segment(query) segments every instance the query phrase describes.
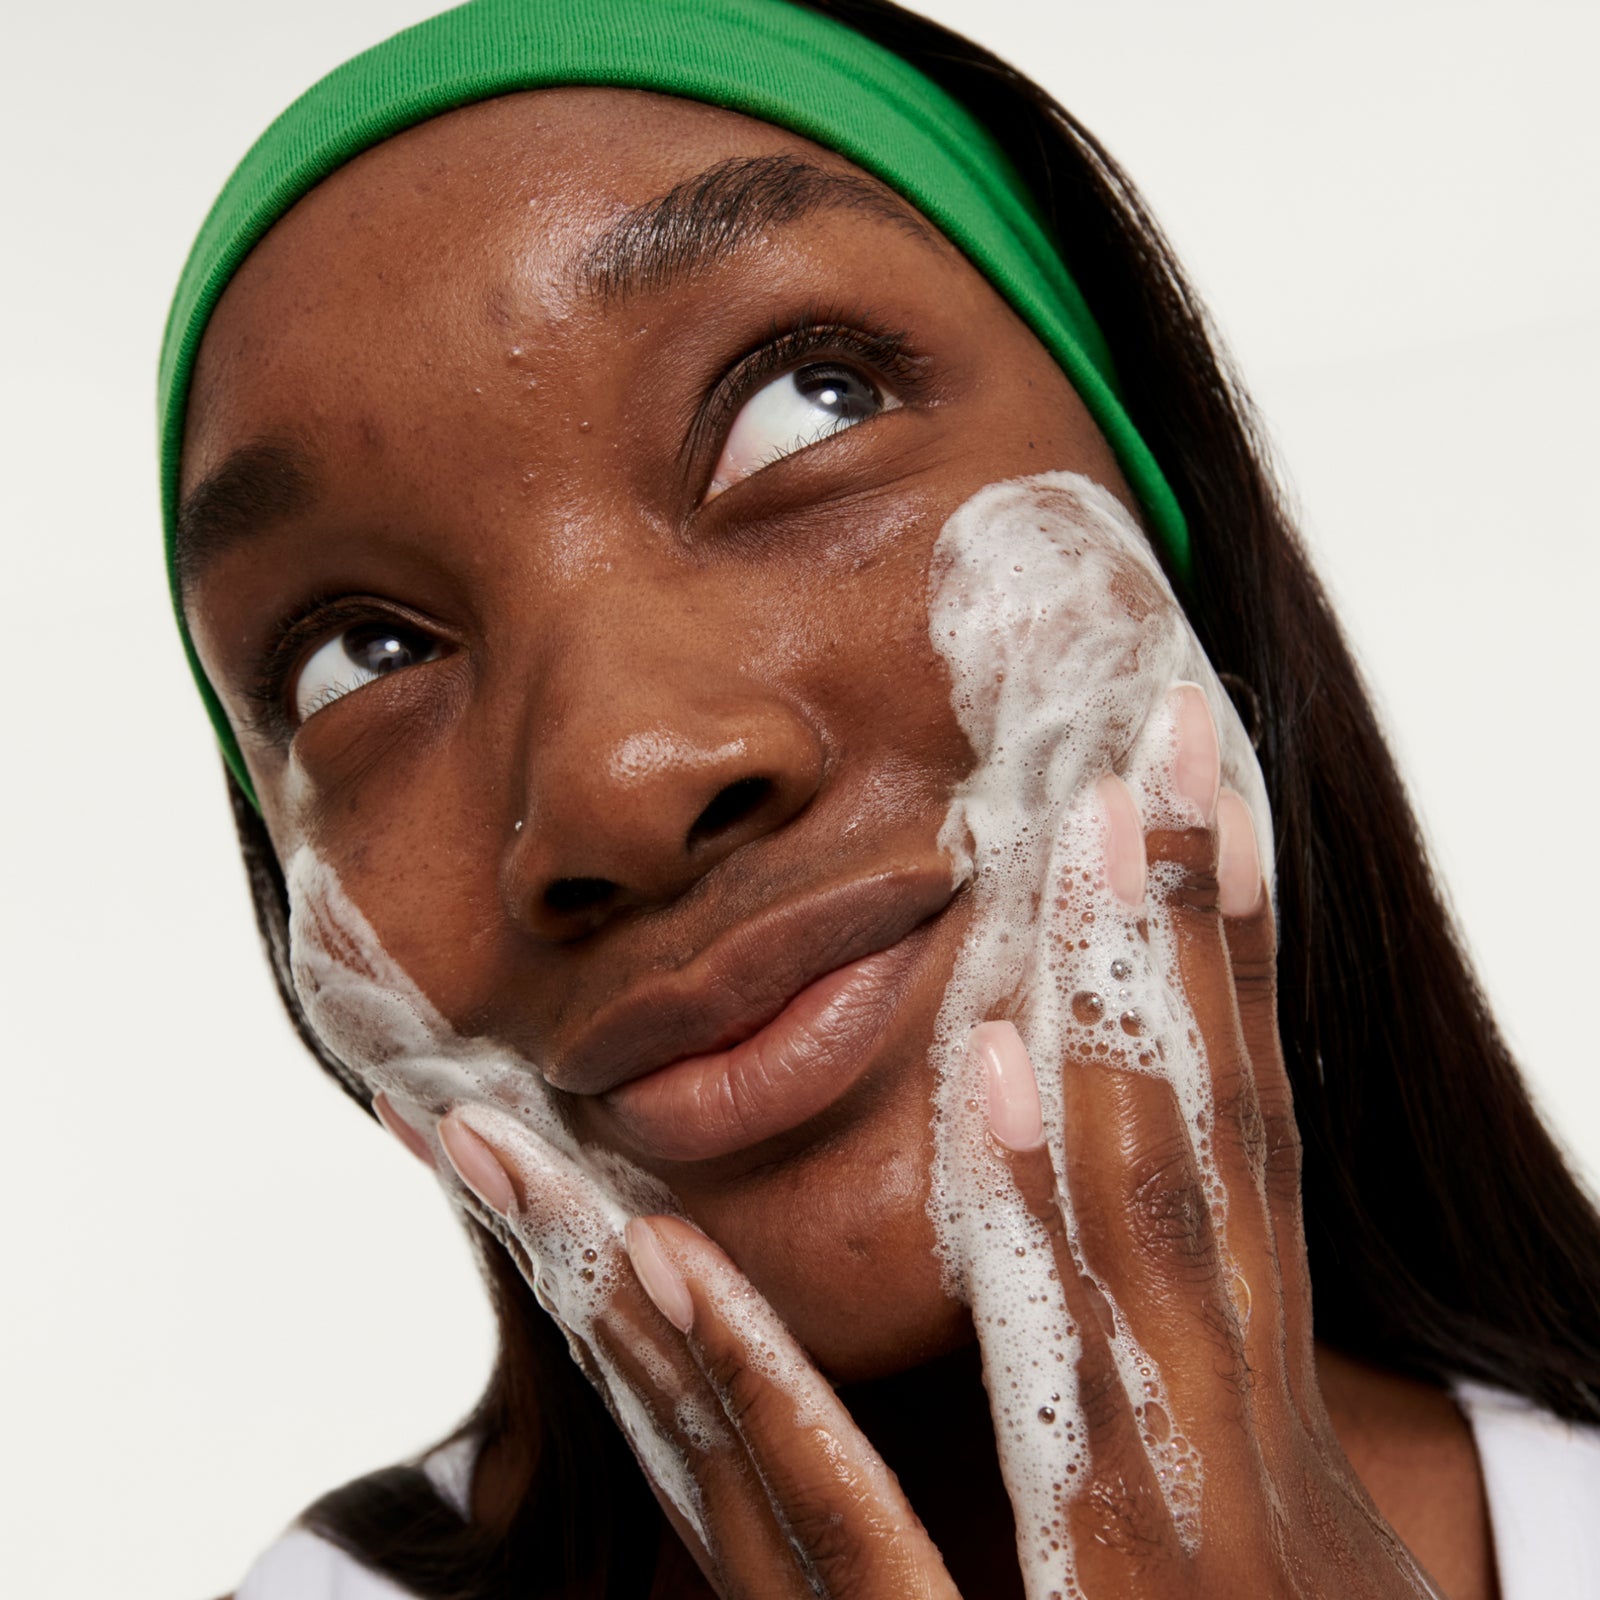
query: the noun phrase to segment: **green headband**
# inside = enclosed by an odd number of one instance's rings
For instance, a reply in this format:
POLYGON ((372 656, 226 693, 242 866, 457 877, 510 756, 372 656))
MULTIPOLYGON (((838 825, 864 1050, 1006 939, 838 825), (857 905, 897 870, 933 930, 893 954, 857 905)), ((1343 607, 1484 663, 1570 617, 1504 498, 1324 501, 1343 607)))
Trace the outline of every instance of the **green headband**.
POLYGON ((193 365, 210 313, 246 254, 299 198, 357 154, 410 127, 465 104, 520 90, 561 85, 633 87, 713 103, 789 129, 843 155, 896 190, 939 227, 1009 301, 1064 370, 1114 450, 1157 538, 1182 573, 1188 570, 1189 543, 1183 514, 1165 478, 1117 399, 1109 351, 1020 179, 991 134, 949 95, 898 56, 839 23, 784 0, 473 0, 397 35, 332 71, 277 119, 236 168, 206 219, 183 271, 167 323, 159 371, 162 489, 169 580, 189 661, 230 767, 247 794, 254 794, 233 733, 183 623, 173 559, 181 446, 193 365))

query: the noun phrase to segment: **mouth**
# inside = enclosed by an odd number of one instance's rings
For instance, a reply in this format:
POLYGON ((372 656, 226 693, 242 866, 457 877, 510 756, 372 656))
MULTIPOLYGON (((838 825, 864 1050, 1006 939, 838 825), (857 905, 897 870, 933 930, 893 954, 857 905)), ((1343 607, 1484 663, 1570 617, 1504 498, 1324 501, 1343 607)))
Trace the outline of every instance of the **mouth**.
POLYGON ((642 1158, 674 1162, 708 1160, 745 1150, 800 1127, 835 1104, 868 1071, 932 940, 932 925, 956 895, 946 864, 934 868, 882 873, 779 908, 726 934, 685 969, 645 986, 595 1018, 555 1081, 584 1073, 605 1073, 592 1089, 617 1132, 642 1158))

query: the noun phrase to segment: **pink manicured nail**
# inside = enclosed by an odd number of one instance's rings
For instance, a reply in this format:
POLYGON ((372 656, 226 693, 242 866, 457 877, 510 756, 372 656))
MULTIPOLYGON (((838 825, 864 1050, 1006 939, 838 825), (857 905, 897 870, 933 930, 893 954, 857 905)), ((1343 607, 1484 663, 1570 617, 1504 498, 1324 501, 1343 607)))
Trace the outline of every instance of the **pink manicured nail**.
POLYGON ((1141 904, 1145 898, 1147 865, 1143 827, 1136 803, 1126 784, 1114 774, 1107 774, 1098 781, 1097 790, 1105 818, 1105 869, 1108 885, 1116 896, 1133 907, 1141 904))
POLYGON ((667 1257, 654 1228, 640 1217, 626 1223, 625 1244, 636 1275, 651 1300, 667 1319, 683 1333, 688 1333, 693 1325, 694 1306, 685 1280, 667 1257))
POLYGON ((505 1169, 491 1147, 462 1121, 457 1114, 453 1113, 440 1122, 438 1130, 442 1146, 461 1181, 491 1210, 502 1216, 509 1216, 516 1208, 515 1192, 505 1169))
POLYGON ((1219 908, 1225 917, 1238 918, 1252 915, 1260 905, 1262 893, 1262 871, 1253 819, 1245 803, 1234 791, 1224 789, 1217 802, 1219 908))
POLYGON ((373 1110, 381 1124, 415 1157, 431 1170, 434 1166, 433 1155, 426 1141, 420 1132, 398 1114, 385 1095, 381 1092, 374 1096, 373 1110))
POLYGON ((1216 728, 1203 692, 1196 684, 1180 684, 1171 691, 1168 702, 1173 717, 1176 743, 1172 766, 1173 785, 1177 793, 1199 810, 1202 822, 1210 824, 1217 803, 1220 781, 1220 752, 1216 728))
POLYGON ((986 1022, 974 1028, 967 1043, 970 1054, 983 1064, 986 1073, 989 1122, 996 1139, 1017 1152, 1033 1149, 1043 1142, 1042 1116, 1036 1078, 1032 1063, 1014 1025, 1007 1021, 986 1022))

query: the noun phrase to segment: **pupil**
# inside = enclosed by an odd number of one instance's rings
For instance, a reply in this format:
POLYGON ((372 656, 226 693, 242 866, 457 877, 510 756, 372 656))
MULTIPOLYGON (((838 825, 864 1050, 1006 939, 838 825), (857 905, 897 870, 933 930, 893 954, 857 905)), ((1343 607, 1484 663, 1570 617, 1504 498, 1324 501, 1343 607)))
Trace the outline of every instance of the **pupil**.
POLYGON ((375 630, 354 630, 345 637, 345 650, 350 659, 363 669, 377 675, 412 663, 413 651, 410 645, 389 629, 375 630))
POLYGON ((815 366, 797 370, 794 381, 801 394, 814 404, 826 409, 838 420, 855 421, 874 414, 879 406, 879 398, 874 388, 857 374, 838 367, 815 366))

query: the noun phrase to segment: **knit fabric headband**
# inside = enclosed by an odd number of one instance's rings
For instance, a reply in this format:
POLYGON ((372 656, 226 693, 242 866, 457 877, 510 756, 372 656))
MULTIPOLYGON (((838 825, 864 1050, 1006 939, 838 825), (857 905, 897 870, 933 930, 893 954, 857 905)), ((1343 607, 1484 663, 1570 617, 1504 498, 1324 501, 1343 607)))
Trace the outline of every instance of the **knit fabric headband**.
MULTIPOLYGON (((784 0, 473 0, 384 41, 330 73, 277 119, 235 169, 203 225, 180 278, 162 346, 158 392, 163 506, 169 582, 179 605, 174 549, 182 435, 194 362, 210 313, 242 260, 279 217, 320 181, 370 146, 455 107, 520 90, 561 85, 633 87, 716 104, 789 129, 841 154, 903 195, 963 251, 1029 325, 1066 374, 1114 450, 1157 538, 1181 573, 1188 569, 1189 545, 1183 514, 1160 469, 1121 407, 1104 339, 1041 223, 1035 204, 994 138, 948 94, 899 57, 841 24, 784 0)), ((254 793, 229 723, 199 663, 179 609, 184 645, 229 766, 251 799, 254 793)))

